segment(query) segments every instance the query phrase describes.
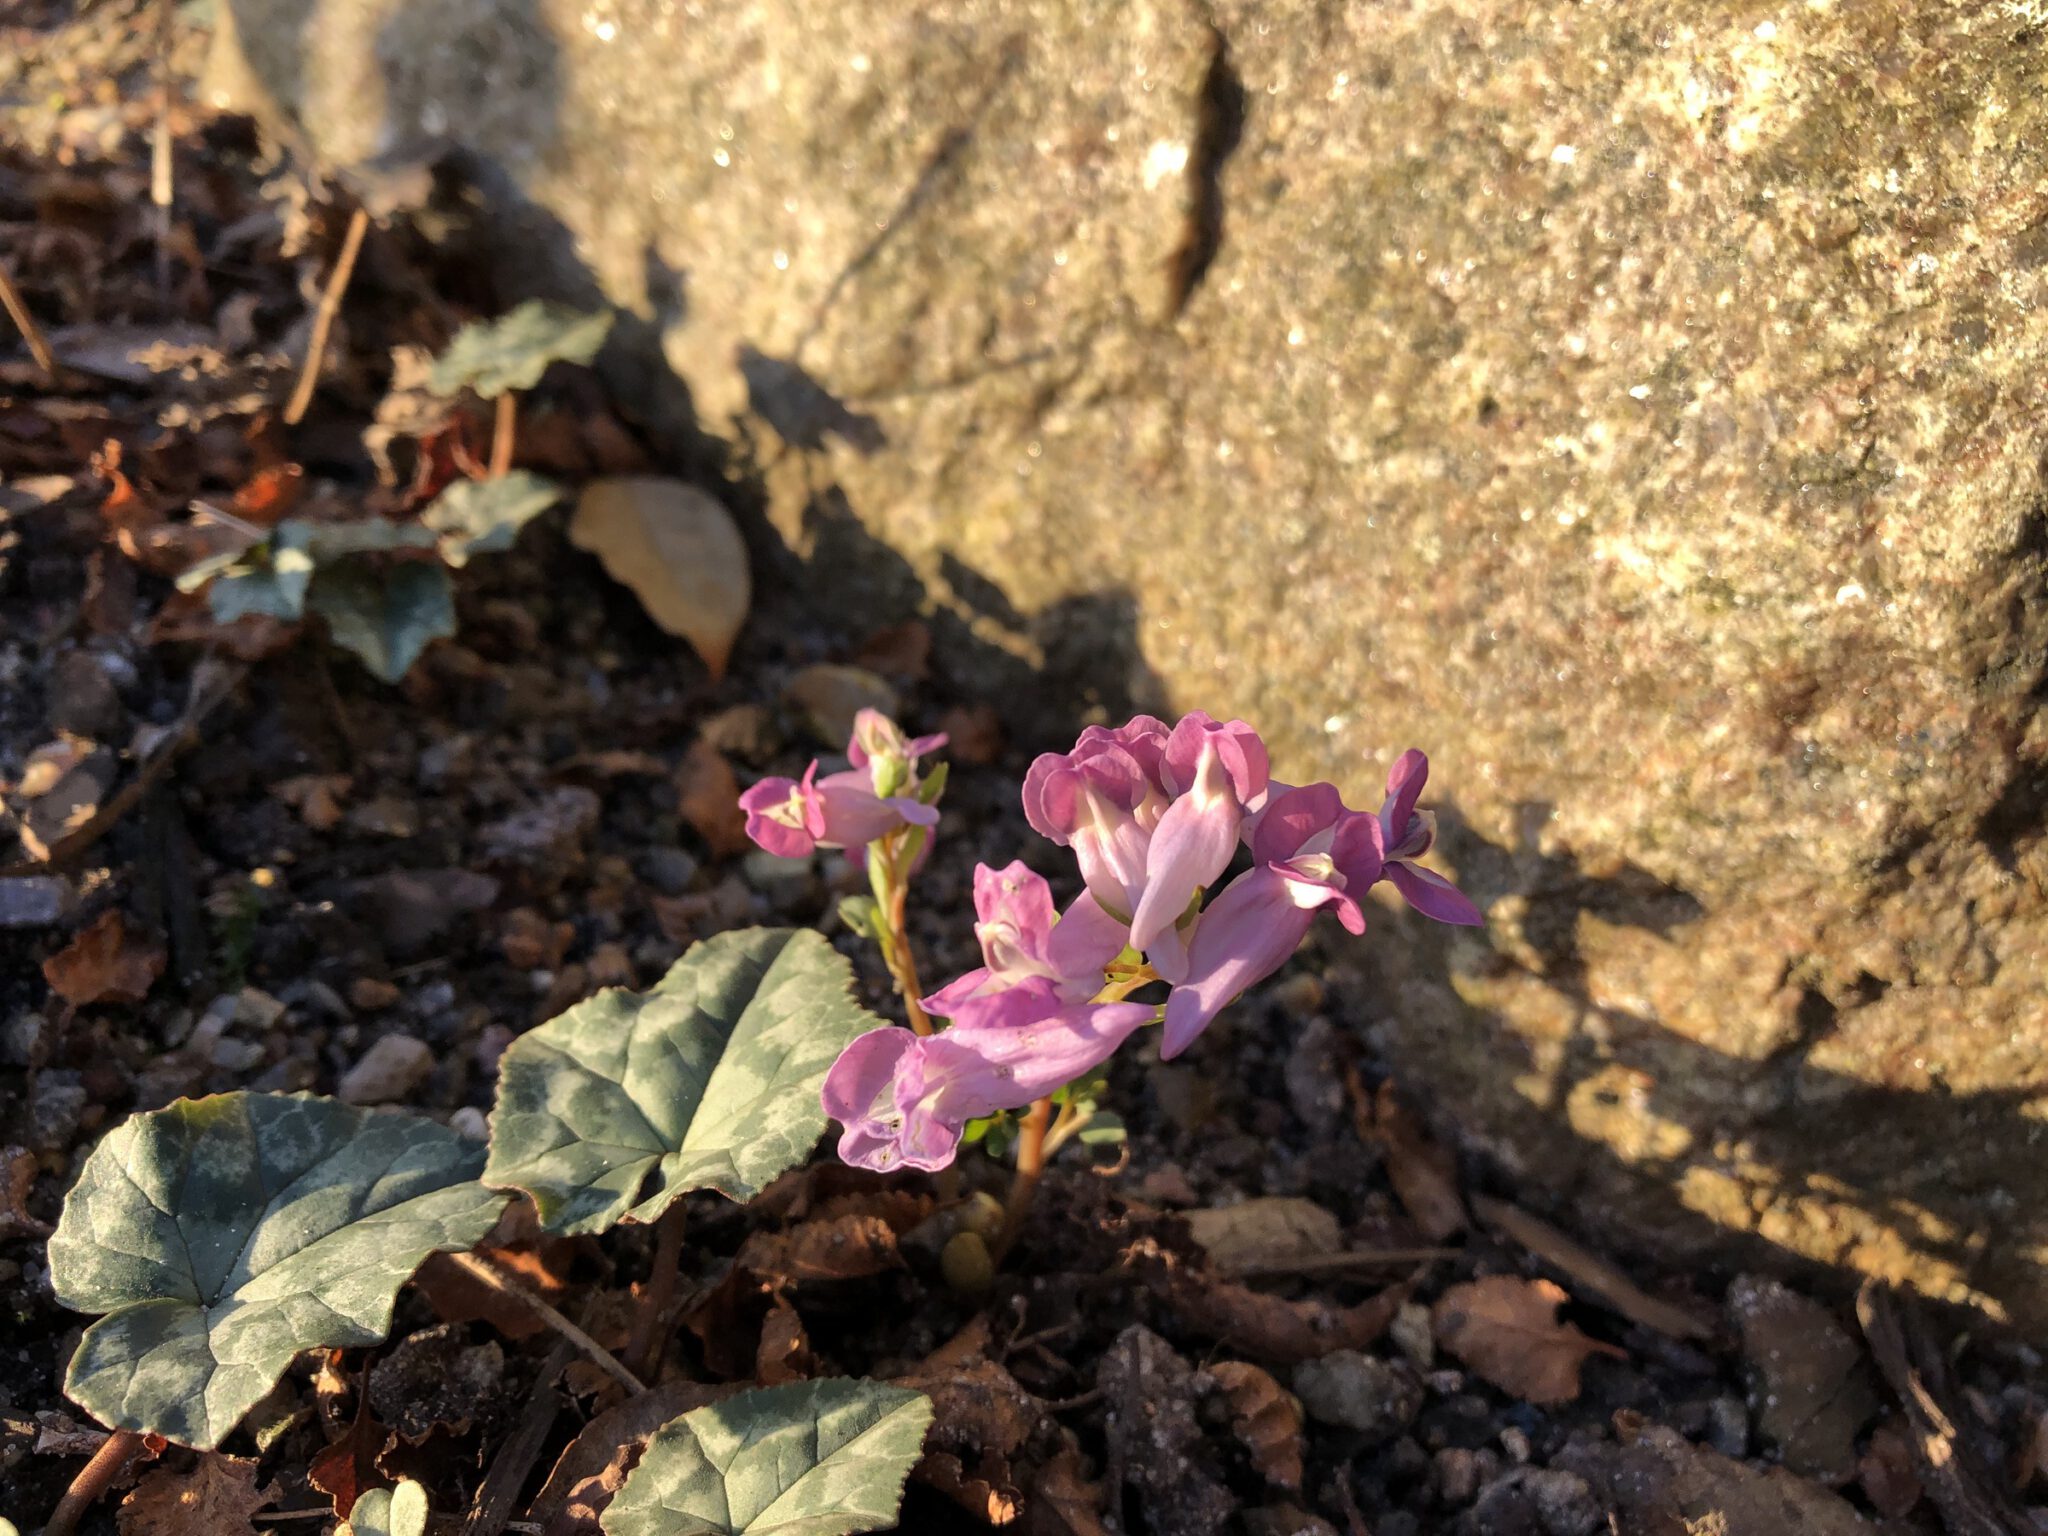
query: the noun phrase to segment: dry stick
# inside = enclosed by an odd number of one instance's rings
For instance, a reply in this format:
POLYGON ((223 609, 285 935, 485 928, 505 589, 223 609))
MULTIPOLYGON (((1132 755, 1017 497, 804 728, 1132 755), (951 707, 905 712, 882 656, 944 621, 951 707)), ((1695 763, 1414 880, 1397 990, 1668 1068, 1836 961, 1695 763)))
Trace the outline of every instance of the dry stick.
POLYGON ((1462 1253, 1463 1249, 1443 1247, 1420 1247, 1403 1249, 1361 1250, 1302 1256, 1294 1259, 1240 1263, 1227 1267, 1226 1274, 1233 1279, 1262 1279, 1316 1276, 1370 1268, 1403 1266, 1454 1258, 1462 1253))
POLYGON ((71 1536, 83 1515, 121 1476, 143 1444, 143 1436, 138 1432, 124 1429, 113 1431, 77 1475, 44 1528, 43 1536, 71 1536))
POLYGON ((502 479, 510 469, 514 447, 516 420, 516 393, 509 388, 500 392, 496 398, 492 449, 487 473, 489 479, 502 479))
POLYGON ((561 1338, 544 1361, 531 1396, 515 1428, 501 1446, 475 1495, 461 1536, 498 1536, 506 1527, 519 1494, 532 1471, 564 1401, 555 1389, 556 1379, 566 1367, 574 1351, 569 1341, 561 1338))
POLYGON ((476 1255, 465 1252, 451 1252, 446 1256, 471 1277, 526 1306, 631 1392, 637 1394, 645 1390, 643 1383, 584 1331, 540 1297, 516 1283, 476 1255))
POLYGON ((684 1204, 679 1200, 669 1206, 656 1223, 656 1244, 647 1289, 642 1293, 627 1350, 628 1366, 635 1374, 649 1381, 656 1377, 666 1339, 665 1320, 674 1298, 681 1264, 686 1217, 684 1204))
POLYGON ((360 204, 353 212, 334 268, 317 309, 305 365, 283 416, 285 425, 296 425, 303 417, 310 403, 321 369, 330 332, 362 245, 369 223, 368 212, 360 204))
POLYGON ((56 358, 50 346, 4 266, 0 264, 0 302, 24 338, 34 359, 52 386, 58 382, 56 358))

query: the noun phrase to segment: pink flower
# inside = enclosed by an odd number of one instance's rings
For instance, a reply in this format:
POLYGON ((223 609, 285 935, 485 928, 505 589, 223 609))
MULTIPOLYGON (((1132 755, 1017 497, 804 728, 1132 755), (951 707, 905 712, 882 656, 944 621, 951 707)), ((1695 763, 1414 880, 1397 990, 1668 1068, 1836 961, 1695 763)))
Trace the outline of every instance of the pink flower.
POLYGON ((934 1171, 951 1163, 968 1120, 1027 1105, 1101 1065, 1134 1030, 1155 1018, 1156 1009, 1139 1003, 1064 1003, 1050 978, 1036 977, 964 1004, 954 1025, 939 1035, 920 1037, 894 1026, 868 1032, 851 1042, 828 1072, 821 1097, 826 1112, 845 1126, 838 1148, 843 1162, 880 1170, 908 1167, 934 1171))
POLYGON ((1018 861, 999 871, 979 864, 975 872, 976 933, 985 962, 923 1001, 927 1012, 950 1018, 969 1000, 1036 978, 1051 980, 1062 1002, 1084 1001, 1102 989, 1105 967, 1128 943, 1127 929, 1106 914, 1092 896, 1085 892, 1072 903, 1064 917, 1056 917, 1050 889, 1044 879, 1018 861))
POLYGON ((1428 777, 1428 759, 1422 751, 1411 748, 1396 761, 1388 775, 1388 796, 1379 814, 1385 848, 1386 876, 1414 908, 1434 920, 1454 925, 1481 926, 1485 920, 1476 907, 1445 878, 1416 864, 1434 845, 1436 826, 1434 814, 1414 809, 1428 777))
POLYGON ((869 773, 855 768, 818 779, 815 760, 800 782, 784 777, 765 778, 742 793, 739 803, 747 813, 746 834, 763 849, 782 857, 805 857, 818 848, 859 848, 905 825, 934 826, 940 812, 904 794, 882 798, 873 792, 869 773))

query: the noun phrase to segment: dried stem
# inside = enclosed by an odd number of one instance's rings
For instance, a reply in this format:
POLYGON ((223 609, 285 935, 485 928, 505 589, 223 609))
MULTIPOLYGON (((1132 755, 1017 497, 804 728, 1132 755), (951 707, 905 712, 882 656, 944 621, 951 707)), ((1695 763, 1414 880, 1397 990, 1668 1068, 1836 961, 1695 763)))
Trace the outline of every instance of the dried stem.
POLYGON ((515 439, 516 419, 516 395, 508 388, 496 396, 492 452, 489 463, 488 476, 493 479, 503 478, 511 467, 515 439))
POLYGON ((586 1333, 543 1299, 512 1280, 486 1261, 471 1253, 451 1252, 446 1256, 472 1278, 526 1306, 636 1396, 645 1390, 643 1382, 586 1333))
POLYGON ((143 1435, 126 1429, 113 1431, 77 1475, 44 1528, 44 1536, 70 1536, 87 1510, 119 1480, 143 1445, 143 1435))
POLYGON ((296 425, 303 417, 310 404, 321 370, 330 333, 368 228, 369 214, 359 205, 353 212, 335 265, 317 309, 304 367, 283 416, 284 424, 296 425))
POLYGON ((56 358, 49 344, 4 265, 0 265, 0 302, 24 338, 34 359, 50 384, 55 385, 58 379, 56 358))
POLYGON ((642 1379, 653 1380, 657 1376, 666 1339, 665 1320, 675 1296, 680 1269, 686 1220, 685 1206, 679 1199, 662 1214, 655 1226, 656 1245, 646 1289, 641 1294, 627 1352, 628 1367, 642 1379))

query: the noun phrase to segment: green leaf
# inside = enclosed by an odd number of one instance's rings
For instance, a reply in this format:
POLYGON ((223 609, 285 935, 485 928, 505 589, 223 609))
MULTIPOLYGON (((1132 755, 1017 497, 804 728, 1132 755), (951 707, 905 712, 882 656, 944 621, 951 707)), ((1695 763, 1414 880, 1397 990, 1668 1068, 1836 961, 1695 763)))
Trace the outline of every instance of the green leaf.
POLYGON ((905 1478, 919 1458, 933 1414, 932 1402, 920 1392, 866 1381, 833 1379, 750 1391, 683 1415, 658 1431, 600 1521, 606 1536, 842 1536, 892 1526, 898 1515, 905 1478))
POLYGON ((1114 1146, 1123 1144, 1128 1138, 1128 1131, 1121 1117, 1111 1112, 1097 1110, 1092 1112, 1077 1134, 1077 1138, 1084 1146, 1114 1146))
POLYGON ((397 683, 434 638, 453 636, 457 630, 452 591, 446 569, 438 563, 410 562, 379 571, 358 560, 320 569, 308 593, 307 606, 326 621, 333 642, 355 654, 373 674, 386 683, 397 683))
POLYGON ((502 553, 511 549, 522 526, 561 498, 561 488, 547 479, 522 471, 513 471, 498 479, 460 480, 447 487, 421 514, 421 521, 438 535, 440 554, 447 564, 460 569, 476 554, 502 553))
POLYGON ((873 897, 851 894, 841 898, 837 910, 841 919, 851 931, 864 937, 875 938, 880 917, 880 907, 873 897))
POLYGON ((536 384, 552 361, 588 364, 599 351, 614 320, 610 312, 582 313, 537 300, 525 302, 496 320, 471 323, 462 329, 432 367, 427 387, 435 394, 449 397, 468 387, 481 397, 491 398, 507 390, 525 390, 536 384))
POLYGON ((485 1182, 529 1192, 550 1232, 600 1232, 622 1219, 651 1222, 683 1193, 708 1186, 742 1202, 808 1155, 827 1123, 818 1095, 826 1072, 848 1041, 883 1022, 853 1002, 851 965, 813 931, 756 928, 717 936, 695 947, 645 994, 609 988, 515 1041, 502 1057, 485 1182))
POLYGON ((315 572, 315 558, 309 550, 306 523, 289 520, 275 529, 268 541, 241 552, 223 568, 211 560, 183 573, 178 582, 182 590, 193 591, 211 579, 207 592, 209 610, 215 619, 226 624, 249 615, 264 615, 295 623, 302 616, 309 584, 315 572))
POLYGON ((376 1344, 387 1333, 396 1292, 431 1251, 472 1247, 496 1221, 506 1198, 476 1183, 482 1150, 432 1121, 404 1114, 375 1114, 318 1097, 236 1093, 178 1102, 122 1122, 90 1154, 47 1248, 52 1286, 60 1302, 75 1310, 110 1314, 86 1330, 68 1371, 67 1394, 104 1423, 211 1450, 272 1387, 301 1349, 376 1344))
POLYGON ((424 1536, 428 1524, 429 1506, 424 1486, 415 1481, 403 1478, 394 1490, 371 1489, 358 1496, 335 1536, 424 1536))

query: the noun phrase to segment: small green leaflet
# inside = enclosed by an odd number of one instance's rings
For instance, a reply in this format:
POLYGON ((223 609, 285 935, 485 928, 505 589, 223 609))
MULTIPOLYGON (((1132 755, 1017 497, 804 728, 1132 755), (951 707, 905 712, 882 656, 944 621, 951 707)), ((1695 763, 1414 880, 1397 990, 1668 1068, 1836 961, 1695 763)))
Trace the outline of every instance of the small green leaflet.
POLYGON ((650 1222, 684 1192, 707 1187, 743 1201, 807 1156, 826 1125, 819 1095, 825 1074, 847 1042, 883 1023, 852 1000, 852 966, 816 933, 804 930, 756 929, 719 935, 696 946, 645 994, 608 989, 515 1041, 502 1059, 485 1182, 530 1193, 548 1230, 564 1234, 602 1231, 622 1219, 650 1222))
POLYGON ((356 655, 372 674, 388 684, 399 682, 433 639, 454 636, 457 628, 452 589, 445 567, 437 563, 409 562, 378 571, 362 561, 345 561, 319 570, 307 595, 307 607, 326 621, 333 642, 356 655))
POLYGON ((318 1097, 236 1093, 186 1101, 123 1121, 89 1155, 48 1246, 52 1287, 61 1303, 77 1311, 109 1313, 85 1331, 66 1378, 66 1392, 108 1426, 150 1432, 198 1449, 214 1448, 306 1348, 368 1345, 386 1336, 396 1293, 430 1252, 473 1247, 497 1220, 506 1198, 476 1183, 483 1150, 425 1118, 368 1112, 318 1097))
POLYGON ((614 320, 610 312, 582 313, 537 300, 524 303, 495 320, 475 322, 464 327, 433 365, 427 386, 437 395, 453 396, 466 387, 482 398, 492 398, 506 391, 533 388, 550 364, 558 360, 586 366, 600 350, 614 320))
POLYGON ((745 1392, 675 1419, 658 1431, 600 1521, 605 1536, 846 1536, 895 1524, 906 1476, 920 1457, 934 1408, 919 1392, 869 1381, 830 1379, 745 1392))
POLYGON ((423 1485, 410 1479, 402 1479, 394 1490, 374 1489, 363 1492, 355 1501, 335 1536, 424 1536, 428 1524, 429 1504, 423 1485))
POLYGON ((439 536, 439 552, 449 566, 461 568, 475 555, 510 551, 522 526, 561 498, 561 488, 549 480, 523 471, 514 471, 495 479, 455 481, 421 512, 421 521, 439 536))

